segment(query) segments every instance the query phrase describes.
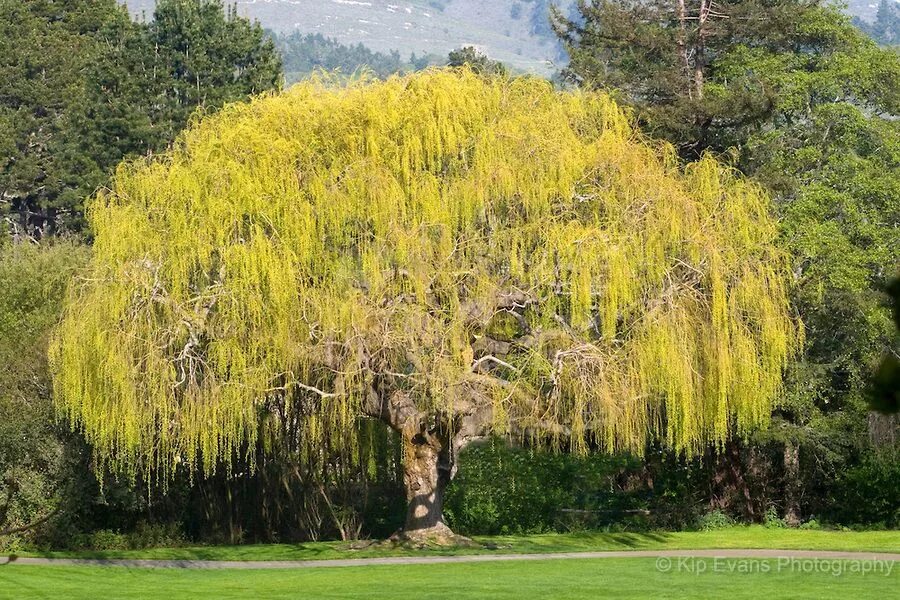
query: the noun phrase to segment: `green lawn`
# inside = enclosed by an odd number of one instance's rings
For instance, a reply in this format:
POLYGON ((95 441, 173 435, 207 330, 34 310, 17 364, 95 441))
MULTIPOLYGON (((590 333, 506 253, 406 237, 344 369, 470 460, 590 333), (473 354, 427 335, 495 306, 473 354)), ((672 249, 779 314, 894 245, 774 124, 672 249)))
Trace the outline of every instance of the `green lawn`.
MULTIPOLYGON (((858 598, 893 597, 900 585, 900 567, 887 572, 860 574, 802 573, 802 568, 778 567, 776 560, 744 562, 754 573, 728 572, 740 564, 736 558, 718 566, 711 559, 695 561, 690 568, 661 572, 654 559, 624 559, 543 561, 386 566, 262 571, 228 570, 131 569, 119 567, 58 567, 10 565, 0 567, 0 599, 25 598, 59 598, 76 599, 121 598, 211 599, 240 598, 364 598, 368 600, 405 598, 433 599, 572 599, 665 597, 669 599, 682 598, 858 598)), ((850 563, 840 562, 843 569, 850 563)))
POLYGON ((214 546, 92 552, 32 552, 19 554, 25 556, 100 558, 196 559, 217 560, 304 560, 390 556, 470 554, 574 552, 581 551, 679 549, 784 549, 900 552, 900 531, 883 531, 861 532, 817 530, 771 529, 760 526, 730 528, 704 532, 590 533, 583 534, 477 537, 477 541, 485 544, 487 548, 440 548, 421 550, 398 548, 357 548, 342 542, 230 546, 214 546))
MULTIPOLYGON (((700 597, 755 598, 830 598, 893 597, 900 584, 900 563, 891 563, 891 571, 853 572, 849 561, 819 561, 814 570, 772 559, 695 559, 680 563, 677 558, 659 568, 655 558, 591 559, 270 570, 218 570, 136 569, 123 567, 0 565, 0 598, 164 598, 171 600, 182 598, 341 598, 392 599, 400 597, 433 598, 542 598, 687 598, 700 597)), ((850 532, 773 529, 761 527, 737 527, 706 532, 604 533, 477 538, 488 548, 470 548, 414 550, 384 547, 352 549, 344 542, 179 548, 83 553, 31 553, 35 556, 129 558, 249 560, 296 560, 385 556, 490 553, 536 553, 640 549, 746 549, 755 548, 900 552, 900 531, 850 532)))

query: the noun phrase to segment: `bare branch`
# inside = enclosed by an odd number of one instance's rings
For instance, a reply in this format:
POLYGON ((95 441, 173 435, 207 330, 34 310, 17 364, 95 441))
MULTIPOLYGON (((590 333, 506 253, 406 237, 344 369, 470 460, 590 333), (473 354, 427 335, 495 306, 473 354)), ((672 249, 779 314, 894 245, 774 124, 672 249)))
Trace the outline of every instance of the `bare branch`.
POLYGON ((499 365, 511 370, 515 372, 519 372, 517 368, 509 363, 489 354, 482 357, 474 361, 472 365, 472 370, 477 371, 481 365, 485 362, 492 362, 499 365))

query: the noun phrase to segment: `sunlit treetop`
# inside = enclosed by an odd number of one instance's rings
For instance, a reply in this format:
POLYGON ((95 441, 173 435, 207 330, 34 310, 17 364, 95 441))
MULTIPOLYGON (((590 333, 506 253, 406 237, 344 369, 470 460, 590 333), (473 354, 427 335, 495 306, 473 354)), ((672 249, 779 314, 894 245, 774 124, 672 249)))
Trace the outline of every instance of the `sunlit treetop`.
POLYGON ((560 92, 536 78, 484 78, 465 70, 436 70, 383 82, 314 80, 248 103, 235 104, 194 123, 170 152, 119 167, 112 186, 93 199, 88 213, 95 237, 93 261, 73 286, 51 353, 59 408, 84 432, 101 457, 134 468, 170 473, 180 461, 210 471, 265 435, 267 422, 294 410, 303 415, 300 437, 307 442, 354 444, 355 421, 362 415, 381 417, 399 429, 410 422, 465 433, 454 444, 493 430, 580 452, 589 449, 641 451, 656 438, 687 455, 767 423, 786 363, 798 346, 800 332, 787 307, 787 258, 772 244, 777 232, 762 190, 708 158, 684 168, 668 146, 647 142, 630 126, 630 117, 604 94, 560 92))

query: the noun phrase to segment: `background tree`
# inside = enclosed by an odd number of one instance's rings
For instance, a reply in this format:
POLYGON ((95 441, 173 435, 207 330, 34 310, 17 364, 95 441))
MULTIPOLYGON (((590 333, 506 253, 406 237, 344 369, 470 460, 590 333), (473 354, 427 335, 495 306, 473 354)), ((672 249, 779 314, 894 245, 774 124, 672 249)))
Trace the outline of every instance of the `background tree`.
MULTIPOLYGON (((403 60, 396 50, 387 54, 373 51, 360 43, 354 46, 342 44, 336 40, 319 34, 302 34, 296 31, 291 34, 279 36, 270 32, 283 59, 286 82, 290 84, 297 82, 317 70, 338 71, 348 76, 363 68, 381 78, 385 78, 393 74, 419 70, 424 67, 414 55, 407 61, 403 60)), ((424 57, 427 64, 429 57, 424 57)))
POLYGON ((883 45, 894 46, 900 44, 900 4, 895 0, 881 0, 876 15, 875 21, 870 24, 855 16, 853 20, 854 24, 869 35, 877 42, 883 45))
POLYGON ((79 173, 67 168, 64 156, 78 153, 71 147, 78 144, 68 132, 67 114, 85 101, 82 70, 96 58, 97 46, 95 34, 119 23, 129 23, 127 15, 113 0, 94 2, 69 2, 63 11, 57 2, 42 0, 27 3, 5 0, 0 2, 0 128, 3 150, 0 154, 0 210, 12 231, 28 234, 44 228, 48 223, 77 227, 79 201, 63 197, 71 186, 82 197, 93 191, 93 180, 84 186, 79 173))
POLYGON ((222 0, 160 0, 146 30, 148 51, 152 52, 154 89, 159 96, 151 99, 151 108, 158 106, 160 114, 155 117, 166 139, 171 140, 187 123, 188 119, 197 108, 216 109, 227 103, 279 87, 282 79, 280 58, 271 39, 266 36, 261 26, 238 16, 234 4, 225 9, 222 0))
POLYGON ((461 67, 466 66, 476 73, 484 75, 498 75, 503 76, 508 74, 508 70, 503 63, 491 59, 472 46, 468 46, 451 51, 448 56, 448 66, 453 67, 461 67))
POLYGON ((796 304, 804 316, 809 342, 806 364, 799 365, 802 388, 816 395, 816 401, 835 409, 852 402, 863 406, 863 392, 871 377, 871 369, 895 341, 890 310, 884 301, 883 291, 900 261, 900 187, 896 175, 900 166, 900 129, 894 120, 876 118, 847 103, 827 103, 814 108, 807 120, 752 139, 746 149, 748 167, 776 190, 781 201, 784 240, 796 258, 798 282, 796 304))
POLYGON ((784 479, 781 507, 793 522, 801 499, 809 511, 825 511, 837 474, 851 471, 871 449, 866 394, 876 364, 885 353, 898 351, 882 292, 900 259, 897 142, 896 116, 900 94, 900 62, 895 52, 878 48, 835 9, 818 2, 595 2, 579 4, 580 22, 556 16, 556 26, 573 55, 566 77, 588 87, 621 86, 623 96, 652 131, 675 142, 686 156, 708 150, 732 153, 739 167, 773 190, 781 219, 781 244, 794 255, 795 302, 807 329, 807 344, 803 358, 790 369, 786 390, 775 416, 775 426, 756 438, 758 443, 783 445, 785 462, 772 470, 784 479), (709 24, 701 36, 701 22, 709 24))
POLYGON ((554 11, 554 25, 570 54, 570 65, 562 72, 565 79, 586 87, 620 90, 621 98, 637 109, 637 116, 646 131, 674 142, 684 156, 695 157, 707 150, 723 152, 762 131, 804 119, 808 109, 824 102, 848 101, 877 114, 895 113, 900 99, 895 82, 898 77, 898 63, 850 24, 849 18, 821 2, 752 0, 708 1, 656 0, 649 2, 634 0, 581 0, 576 18, 568 18, 559 11, 554 11))
POLYGON ((784 369, 799 340, 787 307, 787 257, 771 245, 776 229, 762 191, 707 158, 682 170, 670 148, 649 146, 632 130, 627 116, 604 94, 565 95, 538 79, 485 79, 466 69, 333 89, 314 82, 295 86, 288 94, 230 106, 193 127, 171 153, 121 168, 111 189, 93 200, 94 261, 74 287, 52 351, 58 405, 103 457, 142 473, 169 477, 181 463, 210 472, 292 414, 299 421, 295 436, 304 465, 314 468, 333 448, 358 445, 357 418, 380 420, 401 434, 408 509, 405 530, 410 537, 446 536, 442 514, 443 490, 456 471, 460 449, 493 430, 582 453, 590 449, 643 451, 650 439, 660 439, 679 453, 692 454, 767 424, 784 369))
POLYGON ((0 160, 0 208, 10 228, 26 235, 60 232, 79 232, 84 227, 82 200, 104 184, 121 159, 164 149, 187 123, 189 117, 196 109, 214 110, 226 103, 281 85, 280 62, 272 44, 259 27, 224 9, 221 2, 209 0, 161 0, 150 24, 134 23, 116 0, 60 2, 45 0, 25 3, 3 0, 0 5, 2 87, 0 91, 0 131, 7 147, 0 160))
POLYGON ((75 270, 86 262, 87 250, 65 243, 40 247, 29 244, 0 243, 0 340, 0 363, 3 367, 0 371, 0 534, 15 530, 24 535, 26 528, 48 518, 62 503, 61 493, 66 475, 63 445, 53 415, 51 384, 46 365, 46 353, 50 330, 59 316, 66 286, 75 270))

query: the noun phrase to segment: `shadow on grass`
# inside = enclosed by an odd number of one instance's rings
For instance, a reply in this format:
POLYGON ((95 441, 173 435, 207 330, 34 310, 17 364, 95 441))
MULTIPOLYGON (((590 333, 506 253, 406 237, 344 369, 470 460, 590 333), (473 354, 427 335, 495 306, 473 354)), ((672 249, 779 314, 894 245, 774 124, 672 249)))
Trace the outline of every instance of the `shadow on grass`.
POLYGON ((509 552, 536 553, 647 549, 664 546, 673 539, 672 533, 647 531, 648 532, 619 532, 615 533, 589 532, 560 535, 556 534, 536 535, 524 537, 516 536, 496 536, 488 538, 475 538, 488 549, 509 552))
MULTIPOLYGON (((105 560, 230 561, 297 561, 360 558, 444 556, 480 554, 534 554, 666 549, 730 549, 749 548, 894 552, 900 547, 900 531, 856 532, 770 529, 759 525, 698 532, 669 532, 663 531, 554 533, 530 535, 476 536, 472 545, 414 547, 382 541, 330 542, 310 542, 291 544, 263 544, 236 546, 191 546, 134 550, 72 551, 36 551, 20 552, 17 556, 105 560)), ((9 564, 17 559, 14 553, 5 561, 0 553, 0 564, 9 564)))
POLYGON ((4 556, 0 556, 0 567, 8 565, 13 563, 19 558, 15 553, 4 556))
POLYGON ((191 546, 168 548, 68 551, 29 551, 28 556, 43 558, 70 558, 96 560, 117 560, 220 561, 290 561, 388 557, 393 556, 444 556, 478 554, 529 554, 639 549, 665 547, 673 535, 665 532, 626 532, 614 533, 586 532, 565 535, 553 534, 522 536, 477 536, 472 545, 449 546, 436 546, 421 548, 375 542, 314 542, 291 544, 273 544, 230 546, 191 546))
POLYGON ((181 561, 204 560, 215 561, 219 560, 240 561, 269 560, 316 560, 340 557, 346 552, 335 543, 323 542, 314 543, 249 545, 235 546, 193 546, 139 549, 85 550, 59 551, 30 551, 27 556, 41 558, 69 558, 99 560, 123 559, 128 560, 160 560, 181 561))

